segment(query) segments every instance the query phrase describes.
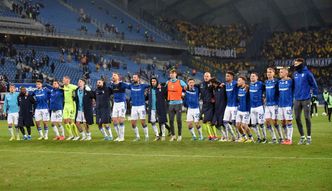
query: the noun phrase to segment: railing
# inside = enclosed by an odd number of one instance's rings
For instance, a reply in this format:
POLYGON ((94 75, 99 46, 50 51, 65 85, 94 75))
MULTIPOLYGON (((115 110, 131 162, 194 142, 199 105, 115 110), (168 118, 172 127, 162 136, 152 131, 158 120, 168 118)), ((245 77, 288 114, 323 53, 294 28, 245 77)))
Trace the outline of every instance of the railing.
POLYGON ((23 28, 23 27, 19 29, 10 27, 4 26, 0 28, 0 33, 19 35, 23 35, 40 37, 57 38, 75 40, 79 40, 111 43, 129 45, 142 46, 151 47, 166 48, 170 49, 187 50, 187 46, 181 43, 167 42, 151 42, 139 41, 136 39, 127 38, 123 39, 114 35, 103 34, 103 36, 99 36, 96 34, 85 32, 80 33, 76 30, 68 30, 70 29, 62 30, 58 29, 54 32, 38 31, 32 31, 27 28, 23 28))

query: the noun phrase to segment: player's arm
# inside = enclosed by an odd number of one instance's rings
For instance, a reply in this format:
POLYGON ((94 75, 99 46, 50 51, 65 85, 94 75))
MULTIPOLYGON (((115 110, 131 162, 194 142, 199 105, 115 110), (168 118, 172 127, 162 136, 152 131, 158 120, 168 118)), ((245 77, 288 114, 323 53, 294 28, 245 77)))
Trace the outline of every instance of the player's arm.
POLYGON ((121 82, 121 87, 125 89, 131 89, 131 84, 125 83, 126 82, 121 82))
POLYGON ((46 91, 47 99, 50 100, 51 94, 51 90, 50 89, 46 87, 45 89, 46 91))
MULTIPOLYGON (((275 89, 276 97, 279 98, 279 80, 278 80, 275 85, 275 89)), ((292 81, 292 83, 293 83, 293 82, 292 81)))
POLYGON ((180 84, 183 89, 186 90, 187 88, 187 84, 182 80, 180 80, 180 84))
POLYGON ((262 81, 262 97, 263 101, 262 99, 263 103, 266 103, 266 87, 264 83, 262 81))
POLYGON ((167 90, 169 80, 164 83, 164 84, 161 83, 157 86, 164 86, 167 90))
POLYGON ((168 93, 166 83, 167 83, 167 81, 164 85, 163 83, 158 84, 157 88, 160 89, 161 89, 162 94, 164 97, 164 99, 167 99, 167 91, 168 93))
POLYGON ((312 89, 313 97, 315 97, 317 99, 318 92, 318 88, 317 83, 312 73, 310 71, 308 74, 308 78, 309 84, 312 89))
MULTIPOLYGON (((36 100, 35 99, 32 95, 28 95, 28 98, 31 104, 34 104, 32 105, 36 104, 36 100)), ((28 94, 28 93, 27 92, 27 94, 28 94)))
POLYGON ((85 89, 88 97, 91 99, 95 99, 95 93, 92 89, 91 91, 91 87, 89 90, 85 89))
POLYGON ((8 103, 7 96, 5 95, 4 103, 3 110, 5 117, 7 114, 7 108, 8 104, 7 101, 8 103))
POLYGON ((109 92, 109 96, 111 96, 113 93, 113 89, 111 87, 107 87, 107 88, 109 92))
POLYGON ((141 84, 143 85, 143 89, 145 89, 145 90, 151 87, 150 86, 149 84, 141 84))
POLYGON ((31 111, 34 115, 35 112, 36 104, 36 101, 34 97, 30 95, 29 96, 27 91, 26 95, 27 93, 28 99, 30 102, 32 106, 31 111))
POLYGON ((75 90, 79 87, 78 86, 73 84, 69 84, 68 86, 71 90, 75 90))
POLYGON ((188 109, 187 101, 187 97, 185 93, 184 95, 183 100, 183 106, 187 108, 188 109))
POLYGON ((18 105, 20 108, 21 101, 20 103, 19 95, 17 98, 18 105))

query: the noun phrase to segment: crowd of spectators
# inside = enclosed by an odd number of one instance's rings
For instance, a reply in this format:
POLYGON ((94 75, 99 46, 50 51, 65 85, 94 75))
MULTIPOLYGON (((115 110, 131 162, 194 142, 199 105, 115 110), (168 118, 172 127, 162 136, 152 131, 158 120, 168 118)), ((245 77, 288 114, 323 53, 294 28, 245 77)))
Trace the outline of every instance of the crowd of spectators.
POLYGON ((228 71, 233 71, 235 74, 240 75, 246 75, 250 73, 250 71, 254 71, 254 65, 251 63, 247 61, 241 61, 237 60, 231 61, 227 61, 220 59, 216 58, 212 58, 194 57, 192 60, 192 66, 200 71, 208 71, 215 75, 221 74, 223 75, 228 71))
POLYGON ((184 39, 188 44, 189 46, 198 47, 204 47, 216 49, 230 49, 235 48, 238 54, 244 53, 246 50, 246 44, 252 33, 251 27, 247 27, 243 25, 239 24, 234 24, 225 26, 221 25, 196 25, 192 23, 186 21, 173 19, 164 18, 160 17, 158 20, 158 25, 170 33, 180 33, 180 37, 184 39))
POLYGON ((38 79, 48 81, 51 76, 47 76, 45 77, 42 73, 42 69, 45 67, 51 67, 51 73, 54 73, 55 65, 52 61, 51 65, 49 56, 45 54, 41 55, 41 54, 37 55, 37 53, 34 49, 18 50, 11 44, 9 42, 8 44, 4 44, 0 46, 0 63, 4 68, 5 63, 8 62, 15 64, 15 76, 13 80, 16 82, 23 82, 21 81, 27 82, 38 79))
POLYGON ((40 12, 40 8, 44 7, 43 6, 43 4, 37 3, 33 3, 32 1, 26 0, 22 0, 18 1, 14 1, 12 4, 12 11, 18 15, 19 15, 23 18, 28 18, 32 19, 37 20, 37 18, 40 12))
POLYGON ((178 31, 184 34, 186 40, 190 46, 202 46, 210 48, 218 48, 225 49, 236 48, 240 47, 245 48, 246 44, 246 41, 250 35, 250 30, 246 27, 240 24, 235 24, 226 26, 218 25, 196 25, 189 23, 185 21, 179 21, 176 23, 178 31))
POLYGON ((272 38, 268 40, 264 46, 262 51, 262 55, 269 60, 282 59, 288 59, 300 57, 307 58, 328 58, 332 57, 332 28, 325 28, 327 29, 313 30, 301 30, 294 32, 277 32, 273 33, 272 38))
POLYGON ((321 93, 325 87, 326 88, 331 91, 332 85, 332 63, 328 66, 322 67, 318 67, 310 66, 308 67, 314 75, 320 91, 321 93))

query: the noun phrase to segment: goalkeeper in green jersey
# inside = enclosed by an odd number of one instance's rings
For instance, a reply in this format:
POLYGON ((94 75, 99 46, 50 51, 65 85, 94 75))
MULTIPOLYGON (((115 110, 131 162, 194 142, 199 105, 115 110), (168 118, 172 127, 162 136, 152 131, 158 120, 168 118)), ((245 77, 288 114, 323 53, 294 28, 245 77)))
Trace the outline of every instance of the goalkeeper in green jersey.
POLYGON ((64 99, 64 103, 63 116, 65 129, 66 129, 68 134, 68 138, 65 140, 76 140, 79 135, 78 130, 75 124, 76 107, 74 95, 75 95, 74 92, 77 88, 77 86, 72 84, 70 84, 70 77, 64 75, 63 80, 64 99))

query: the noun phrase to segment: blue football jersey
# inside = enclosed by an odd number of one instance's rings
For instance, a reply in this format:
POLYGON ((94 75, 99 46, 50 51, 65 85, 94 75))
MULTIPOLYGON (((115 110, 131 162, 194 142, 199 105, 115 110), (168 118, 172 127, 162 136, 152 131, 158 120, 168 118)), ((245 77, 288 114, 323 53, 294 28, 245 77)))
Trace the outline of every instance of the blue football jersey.
POLYGON ((273 79, 271 80, 266 80, 265 83, 265 88, 266 106, 271 106, 278 105, 278 81, 277 79, 273 79))
POLYGON ((293 105, 293 80, 291 79, 287 79, 289 80, 279 80, 279 102, 278 106, 281 107, 292 107, 293 105))
POLYGON ((238 105, 238 101, 237 97, 238 91, 237 82, 234 80, 230 83, 225 82, 226 86, 227 103, 227 106, 232 107, 237 107, 238 105))
POLYGON ((255 108, 263 105, 263 96, 264 84, 260 81, 258 81, 254 83, 250 83, 249 89, 250 95, 250 104, 251 108, 255 108))
POLYGON ((239 103, 238 107, 238 111, 247 112, 251 111, 250 110, 250 99, 249 92, 247 92, 246 88, 239 88, 238 91, 238 99, 239 103))

